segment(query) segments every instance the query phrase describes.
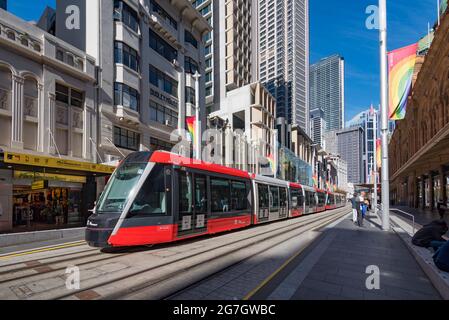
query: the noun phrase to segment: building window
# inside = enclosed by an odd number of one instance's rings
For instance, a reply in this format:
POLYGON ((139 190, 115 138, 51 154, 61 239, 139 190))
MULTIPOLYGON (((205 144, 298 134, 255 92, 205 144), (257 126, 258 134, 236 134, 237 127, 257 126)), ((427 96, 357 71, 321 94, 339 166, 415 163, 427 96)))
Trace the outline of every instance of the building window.
POLYGON ((140 108, 140 96, 137 90, 126 85, 121 83, 114 83, 114 104, 123 106, 135 111, 139 112, 140 108))
POLYGON ((231 211, 230 200, 230 181, 228 180, 215 178, 211 178, 210 182, 211 188, 211 195, 212 213, 225 213, 231 211))
POLYGON ((150 120, 161 123, 162 124, 173 127, 177 127, 178 121, 178 112, 172 110, 152 101, 150 101, 150 120))
POLYGON ((129 5, 124 2, 120 0, 114 0, 114 20, 119 21, 120 21, 126 25, 134 31, 137 32, 139 31, 139 20, 138 13, 132 9, 129 5))
POLYGON ((135 71, 139 71, 139 57, 137 51, 133 49, 127 45, 121 42, 116 41, 114 45, 114 59, 115 63, 119 63, 124 65, 135 71))
POLYGON ((8 39, 15 41, 16 37, 15 33, 12 31, 7 31, 7 35, 8 39))
POLYGON ((177 50, 175 49, 164 40, 152 30, 150 28, 149 33, 149 37, 150 47, 170 62, 175 62, 173 61, 177 59, 177 50))
POLYGON ((210 87, 206 87, 205 95, 207 96, 211 96, 212 94, 212 86, 208 86, 210 87))
POLYGON ((57 49, 56 52, 56 59, 60 61, 64 62, 64 53, 61 49, 57 49))
POLYGON ((150 144, 151 150, 155 151, 157 150, 166 151, 170 151, 173 149, 174 145, 174 144, 160 140, 156 138, 150 138, 150 144))
POLYGON ((186 86, 185 91, 186 99, 186 103, 189 103, 195 105, 195 89, 194 89, 190 87, 186 86))
POLYGON ((199 70, 198 65, 195 60, 187 56, 185 58, 185 72, 192 74, 194 74, 199 70))
POLYGON ((134 151, 137 151, 139 147, 138 148, 140 141, 140 136, 138 133, 119 127, 114 127, 114 144, 118 147, 134 151))
POLYGON ((151 7, 152 11, 157 13, 158 15, 164 19, 175 29, 177 29, 177 24, 176 20, 171 17, 155 0, 151 0, 151 7))
POLYGON ((193 35, 193 34, 186 30, 185 31, 185 42, 188 43, 189 43, 196 48, 198 48, 198 42, 193 35))
POLYGON ((84 100, 84 93, 81 91, 71 88, 68 87, 58 83, 56 83, 56 91, 55 89, 56 97, 56 101, 69 105, 80 108, 83 108, 84 100))
POLYGON ((150 67, 150 83, 155 86, 167 93, 172 95, 173 96, 178 97, 178 82, 167 75, 153 66, 151 64, 150 67))

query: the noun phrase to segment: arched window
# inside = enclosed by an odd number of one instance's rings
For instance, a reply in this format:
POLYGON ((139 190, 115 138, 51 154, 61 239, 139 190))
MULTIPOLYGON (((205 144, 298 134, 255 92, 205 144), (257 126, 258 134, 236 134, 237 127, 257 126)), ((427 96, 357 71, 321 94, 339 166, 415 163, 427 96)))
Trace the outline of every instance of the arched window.
POLYGON ((28 47, 29 43, 28 39, 26 37, 22 37, 21 40, 21 44, 28 47))
POLYGON ((8 40, 9 39, 14 41, 16 40, 16 36, 14 32, 12 30, 8 30, 7 33, 8 40))

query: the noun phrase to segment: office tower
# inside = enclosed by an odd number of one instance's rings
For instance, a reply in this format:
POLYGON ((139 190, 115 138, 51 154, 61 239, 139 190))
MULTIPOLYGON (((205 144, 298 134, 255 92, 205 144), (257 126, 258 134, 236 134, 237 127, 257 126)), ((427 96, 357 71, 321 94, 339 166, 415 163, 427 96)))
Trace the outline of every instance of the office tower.
POLYGON ((310 106, 311 110, 321 108, 324 112, 324 118, 326 122, 326 130, 336 130, 344 128, 345 106, 345 99, 344 64, 344 58, 338 55, 333 55, 319 61, 319 62, 310 66, 310 106))
POLYGON ((203 37, 205 44, 205 62, 206 68, 205 73, 207 114, 220 110, 222 103, 230 91, 253 83, 258 80, 257 47, 258 30, 257 25, 257 1, 245 0, 195 0, 191 3, 209 23, 214 29, 203 37))
POLYGON ((259 0, 259 7, 259 71, 260 79, 275 98, 277 103, 278 132, 287 132, 286 136, 280 135, 280 142, 284 145, 288 145, 288 134, 289 129, 284 130, 280 127, 299 125, 305 132, 309 133, 309 94, 308 90, 309 84, 309 33, 308 0, 259 0))
POLYGON ((326 130, 326 123, 324 119, 324 112, 323 110, 318 108, 318 109, 311 110, 310 115, 310 126, 311 130, 310 135, 313 140, 314 143, 324 147, 324 136, 323 136, 326 130))
POLYGON ((354 127, 340 130, 336 133, 338 146, 338 153, 341 157, 347 164, 347 168, 348 182, 356 184, 365 183, 365 169, 363 163, 364 141, 364 130, 360 127, 354 127))

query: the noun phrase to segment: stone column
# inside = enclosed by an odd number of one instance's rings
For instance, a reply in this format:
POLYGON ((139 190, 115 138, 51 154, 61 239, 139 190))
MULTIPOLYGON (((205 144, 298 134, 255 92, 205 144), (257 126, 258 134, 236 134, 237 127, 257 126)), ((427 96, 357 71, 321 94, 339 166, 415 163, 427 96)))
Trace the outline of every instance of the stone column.
POLYGON ((424 210, 425 208, 426 199, 425 184, 425 179, 426 181, 425 175, 422 175, 421 178, 421 183, 422 197, 422 201, 420 207, 420 208, 424 210))
POLYGON ((37 150, 40 152, 44 152, 45 136, 45 103, 43 100, 44 95, 43 94, 43 88, 44 88, 43 84, 39 83, 38 84, 38 108, 37 112, 38 116, 38 135, 37 150))
POLYGON ((53 154, 55 154, 55 150, 56 151, 54 138, 56 125, 55 124, 56 100, 56 96, 54 93, 50 92, 48 94, 49 107, 48 126, 45 130, 45 134, 48 138, 48 153, 53 154))
POLYGON ((440 166, 439 175, 440 173, 441 193, 441 200, 444 202, 442 203, 447 203, 447 192, 446 179, 445 170, 444 166, 440 166))
POLYGON ((429 190, 430 200, 430 207, 431 212, 434 208, 434 184, 433 186, 434 178, 432 173, 431 171, 428 173, 429 177, 429 190))
POLYGON ((24 78, 14 75, 13 74, 12 89, 12 128, 11 143, 11 147, 17 149, 23 149, 23 122, 24 88, 24 78))

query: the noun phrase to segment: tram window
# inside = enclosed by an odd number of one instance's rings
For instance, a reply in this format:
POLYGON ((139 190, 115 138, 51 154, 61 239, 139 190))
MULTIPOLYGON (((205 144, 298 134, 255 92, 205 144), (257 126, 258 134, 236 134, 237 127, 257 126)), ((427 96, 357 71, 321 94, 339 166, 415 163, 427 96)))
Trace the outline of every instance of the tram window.
POLYGON ((116 170, 109 182, 106 190, 102 194, 100 198, 97 211, 99 214, 109 212, 121 212, 124 208, 127 202, 130 193, 141 178, 145 168, 148 163, 125 163, 116 170))
POLYGON ((279 189, 278 187, 270 186, 271 201, 271 210, 277 210, 279 207, 279 189))
POLYGON ((295 189, 291 189, 290 191, 291 201, 291 206, 293 209, 297 209, 299 206, 299 191, 295 189))
POLYGON ((258 187, 259 209, 260 208, 268 208, 269 206, 269 201, 268 186, 259 184, 258 187))
POLYGON ((179 172, 179 212, 186 213, 191 213, 193 209, 193 196, 192 198, 193 190, 193 179, 191 174, 189 173, 183 172, 179 172))
POLYGON ((310 193, 309 191, 305 191, 305 202, 306 206, 309 206, 311 204, 310 201, 310 193))
POLYGON ((280 188, 279 191, 280 207, 282 208, 287 207, 287 193, 285 188, 280 188))
POLYGON ((237 211, 246 210, 248 207, 247 193, 246 184, 243 182, 239 182, 233 181, 231 184, 231 199, 232 209, 233 211, 237 211))
POLYGON ((212 178, 210 184, 211 182, 211 194, 212 208, 212 212, 219 213, 226 212, 230 212, 230 184, 229 180, 212 178))
POLYGON ((167 214, 167 209, 165 181, 164 168, 163 166, 155 166, 152 170, 150 174, 143 185, 131 207, 130 212, 130 216, 137 215, 163 215, 167 214))
POLYGON ((207 207, 207 200, 206 181, 206 177, 202 176, 195 175, 195 207, 196 213, 207 213, 208 208, 207 207))

